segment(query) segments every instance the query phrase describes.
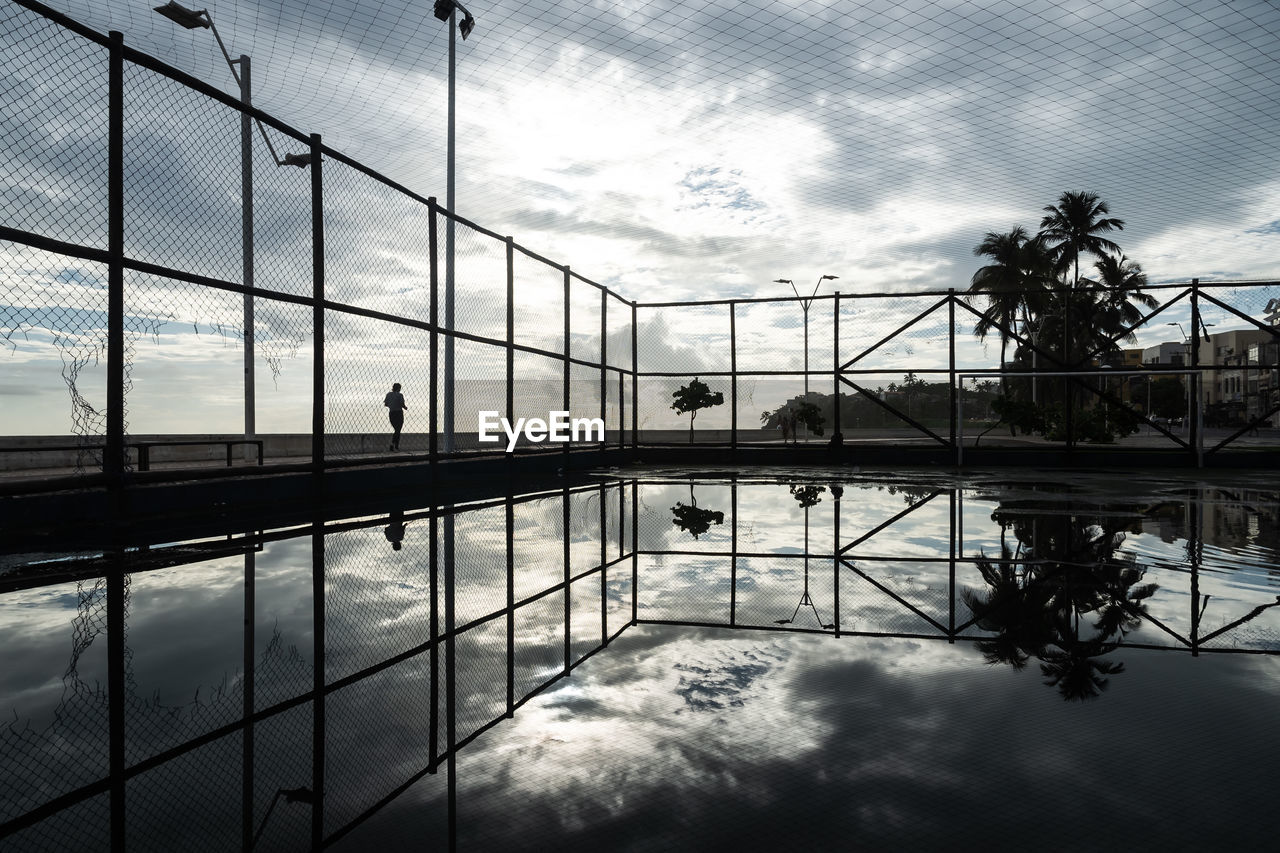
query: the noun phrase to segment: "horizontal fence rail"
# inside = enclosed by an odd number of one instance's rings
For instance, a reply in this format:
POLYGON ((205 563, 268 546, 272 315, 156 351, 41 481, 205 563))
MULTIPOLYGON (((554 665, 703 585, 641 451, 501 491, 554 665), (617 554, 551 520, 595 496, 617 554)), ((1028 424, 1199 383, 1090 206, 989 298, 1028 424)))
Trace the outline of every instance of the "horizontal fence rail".
MULTIPOLYGON (((258 468, 252 449, 262 442, 263 470, 306 459, 312 467, 494 455, 694 445, 763 449, 807 444, 847 461, 860 449, 931 449, 959 462, 969 440, 1006 452, 1100 444, 1184 454, 1194 465, 1280 447, 1279 282, 1188 282, 1144 288, 1157 302, 1136 321, 1103 331, 1072 319, 1098 292, 1088 287, 1051 291, 1061 309, 1032 323, 993 315, 985 297, 952 289, 640 303, 418 194, 250 104, 130 47, 121 33, 99 34, 38 3, 22 0, 5 7, 0 49, 14 80, 41 83, 4 89, 5 143, 16 177, 0 186, 0 326, 32 405, 8 410, 0 444, 32 452, 0 454, 3 470, 37 478, 123 484, 139 465, 125 450, 140 435, 172 445, 207 436, 245 444, 232 475, 258 468), (1052 413, 1053 423, 1004 439, 996 428, 1027 400, 1052 413), (70 161, 46 130, 75 124, 77 155, 70 161), (395 428, 383 400, 395 382, 403 388, 403 428, 395 428), (1185 405, 1175 407, 1155 376, 1182 383, 1185 405), (1129 372, 1120 383, 1090 380, 1104 364, 1129 372), (264 143, 270 135, 289 154, 283 164, 264 143), (1114 423, 1126 417, 1136 430, 1115 437, 1114 423)), ((157 474, 204 462, 173 447, 157 474)))

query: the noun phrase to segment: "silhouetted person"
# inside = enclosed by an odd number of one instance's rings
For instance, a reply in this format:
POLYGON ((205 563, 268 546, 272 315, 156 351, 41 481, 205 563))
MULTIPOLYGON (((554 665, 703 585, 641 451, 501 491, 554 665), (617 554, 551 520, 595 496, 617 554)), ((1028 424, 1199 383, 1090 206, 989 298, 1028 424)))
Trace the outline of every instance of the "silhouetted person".
POLYGON ((392 549, 397 551, 401 549, 407 526, 403 520, 403 512, 395 509, 389 517, 389 524, 384 530, 384 536, 391 543, 392 549))
POLYGON ((393 432, 389 450, 394 451, 399 449, 400 436, 404 420, 404 411, 408 409, 401 391, 401 383, 394 383, 391 391, 384 397, 384 404, 389 410, 389 417, 393 432))
POLYGON ((793 409, 787 407, 781 414, 780 419, 783 441, 784 446, 787 442, 789 437, 794 445, 797 443, 797 428, 798 420, 797 415, 793 409))
POLYGON ((843 449, 844 438, 841 432, 834 432, 829 440, 828 447, 829 451, 833 453, 837 453, 843 449))

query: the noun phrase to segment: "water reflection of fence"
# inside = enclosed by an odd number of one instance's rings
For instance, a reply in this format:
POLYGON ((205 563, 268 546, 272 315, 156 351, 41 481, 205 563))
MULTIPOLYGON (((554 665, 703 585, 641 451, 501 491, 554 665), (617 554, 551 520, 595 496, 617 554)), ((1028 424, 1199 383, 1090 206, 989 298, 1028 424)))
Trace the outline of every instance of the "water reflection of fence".
MULTIPOLYGON (((34 186, 59 188, 32 205, 22 181, 0 188, 8 218, 0 230, 5 339, 46 363, 71 394, 74 433, 83 439, 82 471, 119 479, 127 471, 126 436, 131 433, 174 434, 190 411, 212 419, 226 389, 242 385, 242 368, 225 357, 228 339, 248 348, 272 370, 280 391, 272 406, 248 406, 245 439, 260 433, 310 435, 312 466, 386 461, 382 393, 400 381, 413 402, 404 453, 433 460, 455 453, 503 453, 505 443, 479 444, 474 421, 480 411, 498 412, 512 421, 560 410, 606 423, 606 446, 633 447, 681 443, 688 423, 671 410, 672 391, 699 376, 724 391, 728 405, 704 410, 693 438, 729 447, 778 441, 760 430, 762 415, 815 391, 836 401, 826 428, 868 445, 893 448, 910 439, 959 454, 958 405, 968 393, 961 375, 1000 380, 1007 366, 970 334, 979 312, 955 290, 822 295, 811 301, 788 297, 639 303, 417 194, 286 124, 110 37, 25 0, 9 6, 0 51, 16 77, 38 79, 40 85, 8 87, 6 106, 26 121, 9 123, 5 140, 34 186), (238 129, 245 112, 312 153, 308 170, 282 169, 260 149, 253 154, 255 243, 241 248, 238 129), (142 402, 134 378, 163 381, 167 361, 152 348, 165 342, 199 360, 202 381, 182 386, 179 406, 142 402), (458 309, 451 325, 442 321, 440 228, 455 225, 458 309), (29 128, 41 122, 76 128, 83 148, 73 162, 29 128), (245 329, 244 298, 256 304, 255 320, 245 329), (452 347, 457 377, 443 370, 452 347), (803 304, 806 342, 797 338, 803 304)), ((1194 333, 1179 358, 1215 391, 1189 401, 1193 425, 1216 399, 1238 417, 1209 450, 1245 449, 1245 434, 1280 411, 1280 327, 1262 319, 1280 291, 1276 282, 1199 283, 1150 288, 1162 304, 1108 340, 1064 341, 1060 350, 1009 323, 994 323, 995 336, 1034 356, 1041 370, 1082 371, 1125 333, 1175 318, 1207 332, 1206 315, 1261 337, 1208 351, 1194 333)), ((1060 394, 1124 405, 1087 382, 1071 381, 1060 394)), ((1070 448, 1085 436, 1069 406, 1063 435, 1050 444, 1070 448)), ((1175 450, 1187 444, 1153 423, 1151 435, 1175 450)), ((549 444, 520 440, 520 452, 548 449, 549 444)))
MULTIPOLYGON (((8 793, 0 834, 19 849, 82 846, 83 814, 100 812, 116 846, 138 833, 175 832, 198 801, 208 850, 249 844, 260 831, 269 844, 293 835, 318 849, 352 832, 425 778, 441 776, 448 813, 440 833, 455 837, 457 753, 638 624, 975 643, 985 654, 1001 654, 1009 604, 1042 606, 1037 590, 1062 596, 1066 607, 1113 606, 1122 629, 1102 642, 1058 634, 1046 663, 1069 672, 1072 648, 1095 675, 1107 654, 1121 648, 1277 654, 1276 640, 1222 642, 1275 604, 1261 604, 1207 632, 1199 628, 1208 597, 1199 592, 1199 504, 1186 521, 1189 632, 1180 632, 1146 609, 1142 565, 1119 557, 1108 539, 1085 525, 1094 515, 1046 510, 1025 525, 1016 512, 1000 525, 1049 542, 1034 553, 990 557, 965 549, 965 492, 951 487, 901 488, 901 510, 869 502, 868 484, 796 481, 786 485, 736 482, 690 486, 690 506, 704 490, 698 513, 665 513, 673 482, 625 480, 444 508, 112 554, 69 565, 51 584, 82 580, 75 654, 107 635, 107 690, 81 689, 74 663, 56 722, 47 731, 8 729, 2 751, 19 786, 8 793), (175 708, 137 694, 128 635, 131 597, 150 571, 231 555, 243 560, 242 673, 203 700, 175 708), (310 542, 310 621, 262 642, 255 634, 260 559, 274 548, 310 542), (919 553, 903 554, 883 545, 902 528, 932 532, 919 553), (779 526, 760 510, 775 497, 791 508, 779 526), (1127 637, 1139 623, 1149 625, 1163 643, 1127 637), (718 489, 727 506, 710 506, 709 489, 718 489), (745 492, 754 508, 739 507, 745 492)), ((5 596, 42 585, 29 575, 0 587, 5 596)))

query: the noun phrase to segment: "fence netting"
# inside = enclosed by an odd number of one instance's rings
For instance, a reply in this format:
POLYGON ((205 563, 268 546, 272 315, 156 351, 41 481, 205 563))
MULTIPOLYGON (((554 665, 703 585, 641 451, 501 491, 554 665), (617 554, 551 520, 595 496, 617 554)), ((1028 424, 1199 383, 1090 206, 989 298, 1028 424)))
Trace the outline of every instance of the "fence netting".
MULTIPOLYGON (((111 162, 108 39, 73 32, 20 5, 0 10, 0 54, 7 72, 0 86, 0 139, 8 156, 0 200, 6 232, 0 244, 0 331, 19 404, 4 407, 3 467, 90 475, 109 465, 139 468, 143 440, 186 440, 202 446, 155 452, 157 467, 219 465, 230 439, 262 440, 268 461, 384 462, 395 454, 504 453, 509 441, 479 441, 481 411, 515 422, 563 411, 576 422, 604 421, 607 442, 630 447, 689 444, 774 445, 828 441, 833 434, 884 448, 916 444, 956 451, 968 440, 1004 447, 1110 444, 1212 453, 1275 448, 1280 400, 1280 287, 1273 282, 1165 282, 1145 287, 1154 303, 1066 282, 1001 309, 993 293, 832 291, 822 281, 815 297, 793 297, 782 283, 759 297, 654 304, 634 303, 561 263, 472 223, 322 145, 319 161, 299 168, 314 141, 271 120, 247 122, 239 101, 207 95, 158 63, 123 63, 120 162, 111 162), (110 317, 111 262, 108 229, 123 232, 121 316, 110 317), (398 446, 382 400, 400 382, 409 407, 398 446), (123 435, 108 436, 107 389, 123 389, 123 435), (1194 368, 1200 376, 1180 380, 1183 404, 1159 369, 1194 368), (124 208, 117 214, 108 205, 111 175, 120 173, 124 208), (1110 368, 1153 371, 1110 382, 1087 374, 1110 368), (103 458, 110 437, 127 445, 123 462, 103 458), (692 406, 675 402, 704 385, 707 398, 692 406), (108 375, 111 346, 118 346, 123 372, 108 375), (1078 371, 1080 376, 1032 376, 1055 371, 1078 371), (124 335, 111 343, 112 320, 124 335)), ((522 453, 564 449, 522 434, 513 448, 522 453)), ((598 447, 599 432, 583 430, 577 443, 598 447)))

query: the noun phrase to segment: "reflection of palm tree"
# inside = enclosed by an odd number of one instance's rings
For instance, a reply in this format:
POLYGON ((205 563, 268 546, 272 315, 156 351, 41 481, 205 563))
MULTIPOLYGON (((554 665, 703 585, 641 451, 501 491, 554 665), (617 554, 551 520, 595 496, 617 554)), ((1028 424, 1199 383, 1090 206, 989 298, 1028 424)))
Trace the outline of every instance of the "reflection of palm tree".
POLYGON ((977 647, 989 664, 1007 663, 1016 669, 1024 668, 1031 656, 1040 656, 1049 639, 1046 601, 1039 586, 1022 586, 1012 554, 1006 546, 1002 551, 1002 560, 997 564, 982 557, 975 564, 988 586, 983 594, 967 588, 961 590, 961 598, 975 615, 975 625, 982 630, 993 632, 997 636, 977 642, 977 647))
MULTIPOLYGON (((1067 508, 1030 515, 1021 506, 1011 520, 1020 545, 1016 554, 1003 546, 1001 562, 981 558, 975 562, 987 586, 983 591, 963 589, 960 596, 974 615, 974 625, 996 635, 978 642, 978 648, 989 663, 1005 663, 1022 670, 1033 656, 1039 659, 1046 685, 1056 686, 1065 700, 1096 698, 1107 686, 1109 676, 1123 671, 1123 663, 1097 660, 1117 649, 1129 631, 1136 628, 1157 585, 1141 583, 1144 573, 1131 556, 1116 553, 1124 539, 1122 513, 1101 513, 1097 524, 1067 508), (1094 615, 1081 636, 1081 615, 1094 615)), ((1002 507, 993 516, 1003 524, 1011 507, 1002 507)))
POLYGON ((1109 685, 1108 676, 1125 671, 1123 662, 1098 660, 1101 656, 1110 653, 1118 646, 1113 643, 1108 643, 1096 638, 1079 642, 1062 638, 1071 633, 1069 624, 1059 623, 1057 632, 1060 638, 1056 641, 1057 649, 1046 651, 1041 658, 1040 668, 1047 686, 1056 686, 1065 701, 1079 701, 1098 697, 1109 685))

